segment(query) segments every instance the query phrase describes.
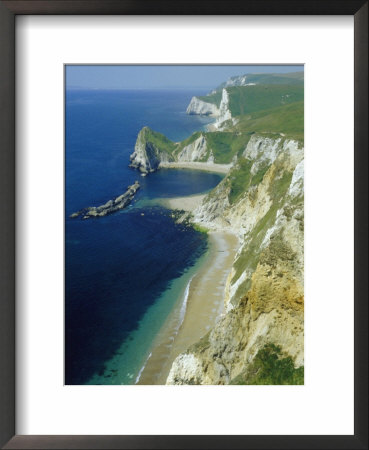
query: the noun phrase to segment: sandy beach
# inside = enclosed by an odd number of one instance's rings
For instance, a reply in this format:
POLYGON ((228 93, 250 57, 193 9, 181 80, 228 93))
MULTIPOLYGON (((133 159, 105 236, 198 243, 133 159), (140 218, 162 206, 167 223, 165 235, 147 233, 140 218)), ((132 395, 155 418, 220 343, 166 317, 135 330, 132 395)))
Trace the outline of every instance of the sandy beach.
POLYGON ((208 332, 215 324, 218 316, 224 311, 224 291, 226 280, 232 265, 238 242, 236 236, 228 233, 212 232, 209 235, 209 250, 201 265, 188 284, 184 292, 153 343, 151 354, 141 374, 137 384, 152 385, 165 384, 169 372, 174 359, 208 332))
POLYGON ((196 195, 183 197, 167 198, 156 199, 156 203, 157 203, 169 209, 173 209, 187 211, 193 211, 200 205, 202 201, 206 194, 201 195, 196 195))
POLYGON ((187 169, 192 169, 206 171, 210 172, 223 173, 223 174, 228 172, 232 166, 231 164, 219 164, 203 162, 172 162, 170 163, 160 163, 160 167, 164 168, 187 169))

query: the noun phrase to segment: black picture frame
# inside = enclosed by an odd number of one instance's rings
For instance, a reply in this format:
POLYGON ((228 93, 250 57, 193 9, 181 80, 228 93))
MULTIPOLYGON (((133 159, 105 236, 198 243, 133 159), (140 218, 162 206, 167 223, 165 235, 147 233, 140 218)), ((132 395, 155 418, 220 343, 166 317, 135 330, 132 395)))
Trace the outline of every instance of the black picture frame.
POLYGON ((160 0, 27 0, 0 1, 0 202, 2 209, 0 216, 0 420, 0 445, 8 449, 203 449, 368 449, 368 236, 368 10, 368 2, 364 0, 274 0, 188 0, 184 1, 160 0), (354 15, 355 69, 354 112, 355 116, 354 145, 355 183, 354 242, 355 284, 354 297, 355 312, 354 435, 342 436, 303 436, 299 435, 281 436, 252 436, 248 435, 226 436, 136 436, 131 435, 111 436, 55 436, 19 436, 15 435, 15 374, 15 299, 16 289, 15 266, 15 159, 15 16, 22 14, 90 14, 103 15, 108 14, 141 15, 145 14, 230 15, 343 15, 354 15))

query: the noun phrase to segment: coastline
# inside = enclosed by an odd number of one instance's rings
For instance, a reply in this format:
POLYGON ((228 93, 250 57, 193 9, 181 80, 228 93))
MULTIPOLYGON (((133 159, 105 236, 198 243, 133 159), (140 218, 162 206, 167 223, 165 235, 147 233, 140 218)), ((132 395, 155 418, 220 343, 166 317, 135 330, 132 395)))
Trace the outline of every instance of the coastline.
POLYGON ((188 95, 175 90, 174 95, 152 92, 125 94, 123 100, 114 93, 69 95, 64 104, 68 115, 68 151, 73 153, 66 167, 66 209, 76 205, 70 217, 102 217, 129 206, 129 210, 99 221, 93 220, 86 226, 65 219, 65 334, 65 384, 140 385, 304 384, 304 81, 303 72, 291 73, 291 81, 287 71, 285 88, 283 80, 269 81, 269 75, 259 83, 246 83, 246 76, 234 77, 207 95, 213 96, 209 103, 204 95, 192 98, 190 104, 198 102, 194 113, 200 116, 183 120, 183 104, 188 95), (219 115, 204 119, 200 131, 198 122, 205 108, 219 110, 219 115), (130 187, 140 185, 136 179, 140 179, 143 188, 135 199, 125 197, 130 187), (98 127, 91 127, 91 108, 102 119, 98 127), (133 183, 122 195, 112 198, 111 192, 122 192, 121 183, 133 183), (124 131, 117 117, 129 117, 124 131), (132 154, 133 136, 140 128, 132 154), (280 94, 292 86, 291 94, 280 94), (80 209, 87 204, 100 205, 80 209), (227 86, 238 86, 230 91, 227 86), (85 164, 74 164, 77 159, 85 164), (103 160, 106 170, 101 170, 103 160))
POLYGON ((191 278, 173 310, 169 316, 153 342, 149 357, 140 371, 140 375, 136 380, 136 384, 145 385, 161 385, 165 383, 174 359, 208 332, 215 324, 217 319, 224 310, 224 293, 227 277, 231 269, 238 246, 238 241, 235 235, 223 232, 210 232, 209 237, 209 248, 198 269, 191 278))
POLYGON ((180 210, 188 212, 192 212, 200 205, 206 194, 200 194, 198 195, 186 196, 182 197, 166 198, 160 198, 155 200, 155 202, 169 209, 180 210))
POLYGON ((161 168, 189 169, 191 169, 212 172, 226 174, 232 166, 232 164, 220 164, 204 162, 171 162, 165 163, 161 162, 159 166, 161 168))

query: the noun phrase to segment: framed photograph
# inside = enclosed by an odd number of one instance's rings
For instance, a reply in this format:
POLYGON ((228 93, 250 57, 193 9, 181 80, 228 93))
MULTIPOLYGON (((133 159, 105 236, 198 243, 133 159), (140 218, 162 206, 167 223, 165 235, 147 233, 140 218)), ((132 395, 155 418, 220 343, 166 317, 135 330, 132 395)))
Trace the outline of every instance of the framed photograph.
POLYGON ((1 39, 1 194, 4 207, 1 224, 1 445, 10 448, 367 448, 367 181, 368 138, 367 67, 368 4, 363 1, 277 3, 267 1, 226 4, 192 3, 170 5, 165 2, 129 4, 123 1, 0 1, 1 39))
POLYGON ((304 152, 304 66, 298 65, 65 65, 65 190, 65 385, 296 385, 304 385, 304 261, 303 188, 304 152), (99 206, 86 206, 104 197, 99 206), (246 316, 249 320, 247 327, 241 323, 246 316))

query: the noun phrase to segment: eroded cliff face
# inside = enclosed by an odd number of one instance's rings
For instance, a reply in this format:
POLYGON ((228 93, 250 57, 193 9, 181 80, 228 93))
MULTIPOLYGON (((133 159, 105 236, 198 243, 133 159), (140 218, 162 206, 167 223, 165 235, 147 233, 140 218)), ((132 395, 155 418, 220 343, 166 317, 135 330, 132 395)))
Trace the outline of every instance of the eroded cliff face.
MULTIPOLYGON (((144 127, 139 133, 135 145, 134 151, 130 156, 130 167, 137 169, 144 174, 157 170, 161 162, 167 163, 174 161, 174 157, 165 149, 165 141, 162 146, 159 139, 153 139, 153 132, 148 127, 144 127), (155 143, 155 141, 159 141, 159 143, 155 143)), ((160 133, 155 133, 154 137, 156 137, 160 133)))
POLYGON ((185 162, 198 161, 202 159, 207 153, 207 142, 205 136, 201 135, 200 137, 190 144, 184 147, 177 156, 177 160, 181 162, 185 162))
POLYGON ((167 384, 227 384, 246 375, 254 358, 265 345, 270 344, 277 346, 292 359, 296 368, 303 365, 304 355, 304 287, 303 281, 304 261, 303 249, 304 229, 303 185, 304 149, 298 142, 282 137, 253 135, 237 164, 215 189, 206 197, 194 214, 195 222, 212 230, 231 230, 238 235, 240 246, 226 284, 224 295, 225 312, 219 319, 215 327, 203 338, 175 360, 167 380, 167 384))
POLYGON ((247 75, 241 75, 243 76, 238 76, 232 77, 227 80, 224 85, 225 87, 242 86, 251 86, 256 84, 257 83, 249 82, 249 76, 247 75))
MULTIPOLYGON (((219 109, 215 104, 201 100, 196 97, 192 98, 190 103, 187 108, 186 112, 187 114, 202 115, 209 115, 217 118, 212 126, 215 130, 222 131, 226 121, 229 125, 229 121, 232 120, 232 123, 236 120, 232 118, 231 112, 229 108, 229 96, 226 88, 222 88, 222 95, 219 107, 219 109)), ((231 81, 229 86, 233 86, 231 81)))
POLYGON ((210 115, 216 117, 218 116, 219 112, 219 111, 216 105, 212 103, 203 101, 196 97, 192 97, 192 98, 187 108, 186 113, 192 115, 210 115))
POLYGON ((219 114, 217 119, 214 125, 215 129, 220 130, 224 129, 223 128, 224 122, 228 121, 232 119, 232 115, 230 110, 229 107, 229 95, 226 89, 223 88, 222 93, 222 97, 221 102, 219 108, 219 114))
MULTIPOLYGON (((213 149, 215 144, 208 138, 209 133, 196 132, 188 139, 184 141, 176 143, 171 141, 163 135, 154 131, 145 126, 139 133, 136 142, 134 151, 130 157, 130 167, 137 169, 144 175, 157 170, 161 167, 168 167, 167 163, 186 163, 199 162, 207 164, 218 164, 218 161, 214 155, 213 149)), ((225 164, 220 163, 223 167, 227 164, 231 167, 235 162, 237 157, 235 154, 235 158, 225 164)))

